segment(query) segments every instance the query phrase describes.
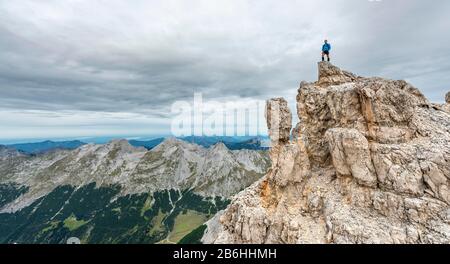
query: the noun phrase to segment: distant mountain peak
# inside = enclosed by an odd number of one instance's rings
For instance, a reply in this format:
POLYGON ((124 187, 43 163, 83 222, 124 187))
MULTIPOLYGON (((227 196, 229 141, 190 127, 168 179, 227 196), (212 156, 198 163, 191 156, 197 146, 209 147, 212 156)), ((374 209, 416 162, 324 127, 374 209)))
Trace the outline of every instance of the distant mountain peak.
POLYGON ((182 140, 172 136, 173 137, 167 137, 163 142, 163 143, 170 144, 182 144, 186 142, 182 140))
POLYGON ((169 137, 164 140, 164 141, 154 148, 155 151, 162 151, 166 150, 170 148, 177 147, 184 149, 203 149, 203 147, 194 143, 190 143, 175 137, 169 137))
POLYGON ((105 145, 108 145, 113 147, 130 148, 134 148, 129 142, 128 140, 124 139, 114 139, 116 140, 111 140, 110 142, 105 145))
POLYGON ((218 151, 227 151, 229 150, 227 146, 226 146, 224 142, 219 142, 212 146, 212 149, 218 151))

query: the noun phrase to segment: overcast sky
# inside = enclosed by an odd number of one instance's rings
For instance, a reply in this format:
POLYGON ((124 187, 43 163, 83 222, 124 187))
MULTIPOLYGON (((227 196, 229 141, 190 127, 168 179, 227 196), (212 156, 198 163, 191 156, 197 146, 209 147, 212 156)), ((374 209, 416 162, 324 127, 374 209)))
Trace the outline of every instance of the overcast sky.
POLYGON ((256 1, 236 0, 175 1, 113 0, 30 0, 0 1, 0 142, 13 139, 54 138, 111 135, 153 135, 168 134, 171 117, 170 107, 176 100, 192 100, 194 92, 202 92, 205 100, 244 102, 250 99, 265 99, 282 96, 288 98, 293 109, 297 87, 301 80, 315 81, 317 77, 316 63, 320 58, 320 50, 323 39, 328 38, 333 47, 332 58, 336 65, 364 76, 381 76, 396 79, 405 79, 420 89, 433 102, 443 102, 445 93, 450 90, 450 0, 392 0, 372 1, 364 0, 256 1))

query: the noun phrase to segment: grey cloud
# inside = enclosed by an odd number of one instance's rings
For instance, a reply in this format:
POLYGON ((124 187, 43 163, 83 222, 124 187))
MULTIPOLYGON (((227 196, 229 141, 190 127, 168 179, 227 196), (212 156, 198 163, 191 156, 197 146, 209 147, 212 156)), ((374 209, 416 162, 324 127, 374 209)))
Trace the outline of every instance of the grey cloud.
POLYGON ((433 101, 441 101, 449 88, 450 51, 447 47, 450 37, 446 32, 450 26, 448 16, 450 2, 443 0, 430 2, 396 0, 373 2, 362 0, 314 1, 191 1, 111 1, 3 1, 0 5, 0 106, 5 109, 62 111, 66 110, 145 113, 151 116, 165 118, 169 117, 170 105, 177 100, 191 100, 194 92, 202 92, 207 99, 248 98, 266 99, 273 96, 294 95, 299 81, 316 79, 316 62, 319 58, 321 41, 327 37, 333 45, 333 59, 336 64, 362 75, 381 75, 396 79, 406 79, 416 85, 433 101))

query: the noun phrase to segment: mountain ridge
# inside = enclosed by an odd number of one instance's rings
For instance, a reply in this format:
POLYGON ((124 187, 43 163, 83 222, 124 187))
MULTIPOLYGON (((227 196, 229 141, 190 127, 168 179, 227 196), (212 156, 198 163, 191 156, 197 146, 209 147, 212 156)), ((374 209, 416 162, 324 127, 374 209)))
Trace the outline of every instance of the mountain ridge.
MULTIPOLYGON (((209 149, 174 138, 168 138, 152 150, 148 150, 143 147, 134 147, 126 140, 114 140, 107 144, 86 144, 74 150, 63 150, 56 152, 51 152, 36 156, 23 156, 0 165, 3 174, 0 182, 10 182, 31 187, 30 191, 14 204, 1 211, 15 211, 31 203, 40 197, 48 193, 57 186, 62 185, 82 186, 94 182, 99 186, 120 184, 124 189, 124 194, 131 194, 160 189, 187 189, 196 186, 188 186, 191 182, 190 177, 203 177, 203 186, 207 183, 213 184, 214 180, 226 176, 221 174, 213 175, 202 166, 214 155, 210 153, 228 153, 227 157, 234 166, 239 166, 239 171, 229 177, 235 180, 230 189, 224 188, 216 192, 218 196, 228 197, 237 190, 242 182, 252 183, 257 176, 264 172, 264 167, 268 167, 267 158, 263 152, 255 151, 251 152, 238 150, 234 151, 228 150, 224 145, 220 148, 213 147, 209 149), (246 180, 240 178, 242 174, 254 172, 255 176, 246 180), (251 162, 262 159, 264 164, 262 170, 251 162), (241 163, 236 160, 245 154, 252 157, 241 163), (162 173, 168 177, 161 177, 162 173), (43 163, 42 167, 36 166, 43 163), (150 182, 150 177, 154 182, 150 182)), ((217 168, 221 171, 227 170, 217 161, 210 164, 210 168, 217 168)), ((203 188, 199 192, 214 196, 215 191, 203 188)))
MULTIPOLYGON (((263 150, 267 150, 269 147, 263 146, 263 137, 209 137, 191 136, 189 137, 183 137, 178 139, 194 144, 200 145, 207 148, 221 142, 225 144, 229 149, 236 150, 244 149, 263 150)), ((47 152, 61 149, 72 150, 86 144, 96 144, 103 145, 115 140, 121 140, 120 139, 112 139, 104 143, 96 143, 84 142, 80 140, 76 140, 56 141, 48 140, 37 142, 20 143, 1 145, 2 146, 17 150, 27 154, 38 155, 47 152)), ((150 150, 162 143, 165 140, 171 137, 162 137, 149 140, 145 140, 129 139, 128 142, 135 147, 144 147, 149 150, 150 150)))
POLYGON ((23 154, 13 149, 0 147, 0 178, 0 243, 65 243, 69 237, 78 237, 84 243, 176 243, 191 231, 200 226, 218 211, 224 209, 230 197, 261 177, 270 165, 267 151, 241 150, 229 150, 222 143, 206 148, 174 138, 169 138, 151 150, 141 147, 134 147, 126 140, 114 140, 106 144, 86 144, 74 150, 56 150, 34 155, 23 154))
POLYGON ((61 149, 75 149, 87 143, 85 143, 78 140, 64 141, 59 141, 57 142, 49 140, 44 141, 32 143, 24 143, 7 145, 8 147, 16 149, 29 154, 37 154, 45 152, 50 150, 61 149))

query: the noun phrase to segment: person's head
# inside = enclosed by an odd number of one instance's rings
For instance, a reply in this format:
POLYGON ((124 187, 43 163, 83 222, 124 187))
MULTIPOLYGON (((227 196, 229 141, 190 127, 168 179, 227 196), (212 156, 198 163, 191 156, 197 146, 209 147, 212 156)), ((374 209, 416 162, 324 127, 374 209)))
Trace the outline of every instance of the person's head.
POLYGON ((324 43, 327 44, 328 42, 328 40, 324 40, 324 43))

